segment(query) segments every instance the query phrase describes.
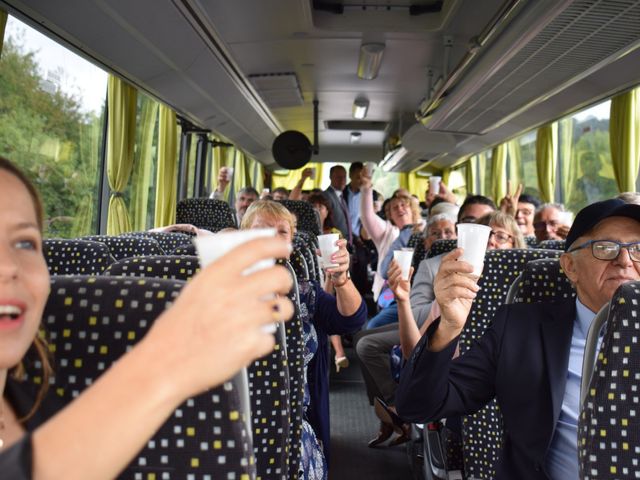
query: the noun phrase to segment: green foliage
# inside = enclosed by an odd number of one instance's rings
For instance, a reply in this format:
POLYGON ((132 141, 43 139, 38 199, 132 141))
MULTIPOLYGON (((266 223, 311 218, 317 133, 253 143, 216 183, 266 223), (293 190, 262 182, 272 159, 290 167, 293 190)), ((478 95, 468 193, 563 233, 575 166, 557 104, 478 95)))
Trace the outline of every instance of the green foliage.
POLYGON ((44 89, 46 82, 39 70, 33 52, 29 52, 17 41, 10 38, 5 40, 0 61, 0 154, 15 162, 24 170, 40 191, 46 210, 46 236, 72 237, 96 231, 96 213, 99 155, 102 139, 102 118, 92 113, 88 114, 81 111, 80 99, 58 89, 52 93, 44 89))

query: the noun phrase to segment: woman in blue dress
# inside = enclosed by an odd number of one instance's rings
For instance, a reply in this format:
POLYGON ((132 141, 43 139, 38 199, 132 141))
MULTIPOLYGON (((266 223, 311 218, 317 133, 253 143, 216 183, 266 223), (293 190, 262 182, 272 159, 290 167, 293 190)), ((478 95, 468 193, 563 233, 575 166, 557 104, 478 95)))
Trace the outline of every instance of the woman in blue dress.
MULTIPOLYGON (((302 479, 326 479, 329 460, 330 435, 329 426, 329 359, 328 336, 353 333, 360 329, 366 321, 366 307, 361 296, 350 279, 348 272, 350 260, 345 240, 337 240, 338 250, 331 258, 332 263, 339 266, 326 270, 326 283, 323 287, 314 281, 307 282, 301 281, 299 285, 305 344, 305 365, 306 369, 304 415, 302 459, 303 472, 302 479)), ((241 228, 274 228, 279 236, 291 242, 295 231, 295 218, 282 204, 267 200, 260 200, 251 205, 243 218, 241 228)))

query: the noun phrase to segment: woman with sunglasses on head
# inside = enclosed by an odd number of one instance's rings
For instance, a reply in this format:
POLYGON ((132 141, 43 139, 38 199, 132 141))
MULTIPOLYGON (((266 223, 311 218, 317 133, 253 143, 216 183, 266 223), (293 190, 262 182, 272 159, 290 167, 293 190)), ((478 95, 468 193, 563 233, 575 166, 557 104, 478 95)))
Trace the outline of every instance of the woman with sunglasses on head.
POLYGON ((50 418, 58 405, 47 392, 49 367, 46 346, 38 334, 41 318, 50 289, 49 274, 42 251, 43 208, 36 190, 23 173, 7 160, 0 156, 0 392, 0 477, 13 479, 110 479, 116 477, 174 410, 187 398, 220 384, 254 359, 263 356, 274 348, 274 338, 260 327, 292 317, 293 306, 286 296, 274 299, 273 294, 289 292, 291 278, 283 267, 273 267, 244 277, 243 270, 262 259, 286 256, 290 247, 280 239, 257 240, 234 250, 199 273, 183 290, 172 306, 159 316, 146 336, 75 400, 50 418), (32 392, 23 380, 21 363, 30 347, 36 350, 45 371, 39 393, 32 392))

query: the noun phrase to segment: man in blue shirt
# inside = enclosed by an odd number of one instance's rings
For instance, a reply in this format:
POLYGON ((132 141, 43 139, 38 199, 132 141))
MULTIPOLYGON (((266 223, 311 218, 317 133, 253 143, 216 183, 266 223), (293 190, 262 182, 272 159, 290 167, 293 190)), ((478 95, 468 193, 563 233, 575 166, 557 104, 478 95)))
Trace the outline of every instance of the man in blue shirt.
POLYGON ((421 423, 454 415, 474 413, 495 397, 504 417, 504 436, 503 447, 497 467, 497 479, 539 479, 578 480, 577 427, 582 358, 587 330, 597 311, 607 303, 621 283, 640 279, 640 206, 626 204, 617 198, 590 205, 578 213, 566 241, 567 249, 560 259, 561 267, 576 289, 577 299, 557 304, 523 304, 503 305, 496 313, 492 326, 462 357, 452 360, 458 337, 465 323, 479 287, 470 276, 473 267, 460 259, 460 248, 445 256, 434 282, 435 295, 443 315, 432 324, 416 347, 403 373, 396 395, 396 409, 404 419, 421 423))

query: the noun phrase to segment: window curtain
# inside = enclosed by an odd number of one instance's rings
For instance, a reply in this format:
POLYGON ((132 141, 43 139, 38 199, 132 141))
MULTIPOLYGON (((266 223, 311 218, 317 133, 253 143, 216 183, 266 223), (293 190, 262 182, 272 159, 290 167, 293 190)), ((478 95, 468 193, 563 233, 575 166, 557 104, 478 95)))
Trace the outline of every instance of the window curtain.
POLYGON ((518 138, 507 142, 508 164, 509 165, 508 172, 509 176, 508 177, 511 182, 512 188, 515 189, 519 184, 524 183, 521 173, 522 169, 521 152, 521 148, 518 138))
POLYGON ((443 170, 442 175, 442 181, 449 189, 450 187, 450 182, 451 172, 452 172, 451 168, 447 168, 443 170))
POLYGON ((467 193, 471 193, 477 191, 477 181, 478 177, 477 164, 477 154, 468 159, 466 163, 465 180, 467 193))
POLYGON ((617 185, 620 192, 635 191, 640 161, 640 115, 639 90, 635 89, 612 98, 610 110, 610 126, 609 130, 612 164, 617 185))
POLYGON ((497 203, 506 195, 507 179, 506 162, 507 158, 507 144, 503 143, 493 148, 492 152, 491 187, 492 189, 490 193, 497 205, 497 203))
POLYGON ((247 158, 244 153, 238 149, 234 149, 234 180, 233 184, 234 190, 234 198, 241 189, 251 185, 251 181, 247 158))
POLYGON ((538 184, 542 202, 554 202, 555 193, 558 133, 558 124, 556 122, 542 126, 538 129, 536 139, 536 165, 538 177, 538 184))
POLYGON ((486 195, 487 193, 485 190, 485 185, 487 174, 486 166, 487 162, 486 154, 487 153, 483 152, 477 155, 477 170, 478 186, 475 191, 468 191, 469 194, 473 194, 486 195))
POLYGON ((576 179, 577 163, 577 158, 573 160, 573 126, 574 120, 571 118, 566 118, 558 121, 559 145, 559 160, 561 179, 561 189, 562 201, 566 204, 571 197, 574 183, 576 179))
POLYGON ((4 37, 6 24, 7 22, 8 16, 7 12, 1 9, 0 10, 0 59, 2 53, 4 37))
POLYGON ((137 90, 111 74, 108 81, 108 121, 107 144, 107 172, 110 191, 110 196, 107 225, 107 235, 117 235, 121 233, 131 231, 131 223, 123 194, 124 190, 128 183, 131 174, 134 161, 134 152, 136 125, 137 101, 137 90))
POLYGON ((158 227, 170 225, 175 222, 177 191, 178 136, 179 134, 175 112, 164 105, 160 105, 158 116, 158 162, 156 182, 156 191, 154 225, 158 227))
POLYGON ((251 183, 258 192, 261 192, 264 188, 264 167, 261 163, 251 159, 250 164, 250 169, 251 183))
POLYGON ((130 210, 133 229, 137 231, 147 230, 147 226, 149 191, 151 185, 154 157, 153 144, 156 128, 159 104, 150 98, 142 96, 141 106, 142 106, 139 123, 139 131, 138 146, 134 157, 135 161, 134 168, 130 210))

